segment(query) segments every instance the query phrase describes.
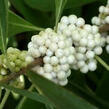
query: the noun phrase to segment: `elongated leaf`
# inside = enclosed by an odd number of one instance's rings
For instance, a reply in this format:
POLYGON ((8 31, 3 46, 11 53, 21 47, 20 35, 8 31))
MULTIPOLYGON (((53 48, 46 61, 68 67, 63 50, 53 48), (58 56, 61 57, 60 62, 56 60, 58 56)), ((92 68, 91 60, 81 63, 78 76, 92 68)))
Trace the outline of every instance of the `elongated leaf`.
MULTIPOLYGON (((46 11, 54 11, 55 9, 55 0, 24 0, 27 5, 32 8, 37 10, 46 11)), ((87 4, 98 0, 68 0, 68 2, 66 6, 66 9, 68 9, 76 7, 81 6, 85 4, 87 4)), ((62 0, 57 0, 60 1, 62 0)))
POLYGON ((35 26, 23 19, 15 14, 11 11, 9 11, 9 23, 8 21, 9 27, 8 36, 12 36, 17 34, 20 33, 28 31, 39 31, 44 30, 42 28, 38 27, 35 26))
POLYGON ((8 29, 8 22, 7 24, 8 20, 8 0, 0 0, 0 28, 1 26, 0 35, 0 47, 3 53, 4 51, 5 53, 6 47, 6 41, 8 29))
POLYGON ((0 86, 4 87, 12 91, 14 91, 14 92, 26 97, 27 97, 33 100, 46 104, 51 104, 49 100, 45 97, 41 95, 40 95, 36 92, 32 92, 24 90, 23 90, 16 88, 13 87, 5 84, 0 83, 0 86))
POLYGON ((108 71, 109 67, 108 69, 109 61, 109 56, 106 51, 104 51, 101 57, 102 58, 98 57, 97 58, 100 63, 99 64, 99 69, 96 71, 98 71, 98 75, 100 75, 101 72, 101 74, 100 79, 97 85, 96 91, 96 95, 100 97, 104 100, 108 102, 109 105, 109 69, 108 71), (104 67, 105 66, 107 67, 104 67))
POLYGON ((17 11, 19 11, 19 13, 21 13, 24 17, 24 18, 33 24, 37 26, 44 27, 48 27, 49 25, 50 16, 49 18, 47 15, 47 13, 39 12, 41 11, 34 10, 30 8, 26 5, 25 6, 24 0, 10 0, 10 1, 17 11))
POLYGON ((61 87, 60 87, 44 78, 34 73, 30 72, 30 73, 28 72, 27 74, 32 81, 36 86, 37 87, 41 90, 44 95, 48 97, 48 99, 52 101, 55 104, 56 108, 57 109, 97 109, 97 108, 81 98, 76 95, 75 94, 68 91, 61 87))
MULTIPOLYGON (((44 104, 40 103, 26 97, 23 97, 20 101, 16 108, 17 109, 28 109, 26 108, 31 109, 29 108, 33 109, 36 108, 40 109, 44 109, 44 104)), ((33 85, 27 90, 30 91, 34 91, 34 85, 33 85)))
POLYGON ((109 72, 107 72, 105 71, 103 76, 96 90, 96 94, 103 99, 109 102, 109 72))
POLYGON ((26 98, 26 100, 25 98, 23 102, 21 99, 22 103, 21 106, 19 103, 18 107, 15 108, 17 109, 45 109, 45 108, 44 104, 40 103, 28 98, 26 98))
POLYGON ((109 103, 97 96, 96 95, 96 94, 89 89, 89 90, 85 88, 80 87, 79 85, 72 81, 73 82, 70 82, 67 86, 69 90, 70 88, 70 91, 72 91, 76 94, 80 96, 89 102, 98 107, 104 109, 109 109, 109 103))
POLYGON ((57 26, 60 18, 65 5, 67 2, 67 0, 55 0, 56 13, 56 23, 55 24, 57 30, 57 26))

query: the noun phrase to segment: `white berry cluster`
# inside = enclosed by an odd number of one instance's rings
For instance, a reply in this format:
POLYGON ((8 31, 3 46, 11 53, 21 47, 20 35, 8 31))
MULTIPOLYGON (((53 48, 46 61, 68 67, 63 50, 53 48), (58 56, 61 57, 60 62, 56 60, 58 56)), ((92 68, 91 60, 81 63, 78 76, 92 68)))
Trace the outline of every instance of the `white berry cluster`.
MULTIPOLYGON (((100 6, 99 9, 99 15, 92 18, 92 23, 98 26, 99 27, 100 27, 106 24, 109 24, 109 0, 107 1, 107 5, 105 6, 100 6)), ((108 54, 109 52, 109 37, 108 32, 106 32, 102 34, 102 37, 104 37, 106 41, 106 50, 108 54)))
POLYGON ((32 69, 37 73, 54 82, 58 84, 63 86, 67 84, 68 82, 67 77, 69 77, 71 73, 70 68, 71 65, 75 63, 75 56, 74 58, 75 53, 75 49, 76 48, 72 47, 72 40, 69 39, 69 40, 64 36, 56 33, 51 29, 49 28, 44 31, 42 31, 37 35, 32 36, 31 42, 28 45, 28 55, 26 60, 31 60, 39 57, 43 57, 43 66, 37 66, 32 69))
POLYGON ((95 57, 95 55, 99 55, 101 54, 103 50, 102 51, 102 46, 104 46, 105 42, 105 38, 101 37, 101 36, 98 31, 98 27, 94 25, 92 26, 88 24, 85 24, 85 22, 83 18, 76 18, 78 17, 74 15, 70 15, 70 16, 67 17, 67 16, 62 17, 60 22, 58 26, 58 32, 59 34, 63 34, 65 36, 69 39, 72 40, 72 45, 74 49, 75 47, 75 64, 72 65, 72 68, 79 69, 80 69, 81 72, 86 73, 89 71, 95 71, 97 67, 97 63, 95 57))
POLYGON ((96 25, 101 26, 105 24, 109 24, 109 4, 105 5, 107 6, 100 6, 99 9, 99 15, 92 18, 92 23, 96 25))

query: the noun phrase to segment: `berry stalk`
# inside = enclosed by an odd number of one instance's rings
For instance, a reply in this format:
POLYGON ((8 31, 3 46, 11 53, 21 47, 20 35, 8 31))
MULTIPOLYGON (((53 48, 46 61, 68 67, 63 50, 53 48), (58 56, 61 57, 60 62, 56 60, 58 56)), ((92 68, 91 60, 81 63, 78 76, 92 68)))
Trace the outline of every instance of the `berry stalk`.
POLYGON ((105 68, 107 68, 105 69, 109 71, 109 65, 102 60, 99 56, 96 56, 96 58, 101 65, 105 68))

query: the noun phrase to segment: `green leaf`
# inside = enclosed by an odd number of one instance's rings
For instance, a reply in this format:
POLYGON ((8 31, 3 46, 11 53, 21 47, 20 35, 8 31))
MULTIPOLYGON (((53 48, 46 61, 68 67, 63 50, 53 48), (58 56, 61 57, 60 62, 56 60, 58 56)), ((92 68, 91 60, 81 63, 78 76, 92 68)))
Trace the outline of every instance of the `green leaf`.
POLYGON ((96 58, 98 59, 99 63, 98 75, 100 75, 101 72, 102 75, 100 77, 99 82, 96 89, 96 95, 100 97, 104 100, 108 102, 109 105, 109 53, 108 55, 106 51, 104 51, 100 59, 100 57, 96 58))
MULTIPOLYGON (((27 109, 28 107, 28 109, 32 108, 32 109, 36 108, 40 109, 44 109, 44 104, 40 103, 26 97, 23 97, 20 101, 16 108, 17 109, 27 109)), ((29 89, 27 90, 30 91, 36 91, 34 89, 34 85, 31 85, 29 89)))
POLYGON ((96 95, 93 91, 92 93, 92 90, 91 90, 87 88, 88 89, 79 86, 79 85, 72 81, 73 82, 70 82, 67 86, 68 90, 69 88, 71 92, 72 91, 79 96, 80 96, 92 104, 100 108, 105 109, 109 109, 109 103, 97 96, 96 95))
POLYGON ((24 18, 33 24, 41 27, 48 27, 49 26, 50 18, 51 17, 48 17, 47 13, 42 12, 35 10, 32 9, 27 6, 24 2, 24 0, 10 0, 10 1, 15 8, 20 14, 21 12, 21 16, 22 14, 24 18))
POLYGON ((67 2, 67 0, 55 0, 56 15, 54 16, 56 16, 56 20, 55 25, 57 30, 58 23, 60 18, 65 5, 67 2))
POLYGON ((9 22, 8 20, 9 27, 8 36, 12 36, 17 34, 20 33, 30 31, 39 31, 44 30, 42 28, 38 27, 35 26, 23 19, 15 14, 11 11, 9 11, 9 22))
POLYGON ((98 88, 97 86, 96 92, 97 96, 98 96, 105 100, 109 102, 109 71, 107 72, 105 71, 103 76, 100 82, 99 83, 98 88))
POLYGON ((69 8, 82 6, 96 1, 98 0, 68 0, 67 5, 66 3, 66 8, 69 8))
POLYGON ((22 103, 19 107, 19 105, 15 108, 18 109, 45 109, 45 108, 44 104, 40 103, 28 98, 23 99, 25 100, 22 99, 20 102, 20 103, 23 102, 22 103), (22 100, 23 100, 24 101, 22 101, 22 100))
MULTIPOLYGON (((24 0, 27 5, 32 8, 37 10, 46 11, 54 11, 55 9, 55 0, 24 0)), ((96 1, 98 0, 68 0, 68 2, 66 6, 66 9, 69 9, 75 7, 81 6, 92 2, 96 1)), ((57 0, 60 1, 62 0, 57 0)))
POLYGON ((5 54, 6 46, 8 44, 6 44, 8 29, 8 0, 0 0, 0 28, 1 26, 0 35, 0 47, 3 53, 4 52, 5 54))
POLYGON ((32 1, 28 0, 24 0, 26 4, 32 8, 38 10, 36 9, 43 11, 50 11, 55 9, 55 0, 30 0, 32 1))
POLYGON ((48 97, 48 99, 52 101, 52 104, 53 102, 56 108, 57 109, 97 109, 96 107, 92 105, 88 102, 78 96, 73 93, 72 93, 61 87, 57 85, 42 77, 32 72, 29 73, 29 71, 27 74, 31 80, 35 85, 35 86, 39 88, 44 95, 48 97))
POLYGON ((51 102, 45 97, 41 95, 36 92, 32 92, 24 90, 23 90, 16 88, 12 87, 14 86, 5 85, 7 84, 0 83, 0 86, 5 87, 5 88, 11 90, 9 91, 14 91, 14 92, 26 97, 30 98, 31 99, 39 102, 42 103, 51 105, 51 102))

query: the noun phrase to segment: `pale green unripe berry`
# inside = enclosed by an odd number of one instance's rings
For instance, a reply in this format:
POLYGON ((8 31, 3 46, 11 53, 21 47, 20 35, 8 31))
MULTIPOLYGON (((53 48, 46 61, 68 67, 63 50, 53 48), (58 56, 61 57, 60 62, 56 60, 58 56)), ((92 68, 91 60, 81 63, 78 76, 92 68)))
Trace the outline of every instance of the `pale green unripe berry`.
POLYGON ((14 98, 14 99, 18 100, 20 97, 20 95, 14 92, 12 92, 12 94, 14 98))
POLYGON ((14 71, 17 72, 21 71, 20 70, 20 68, 19 67, 15 67, 14 71))
POLYGON ((20 59, 17 59, 16 61, 15 59, 15 63, 18 67, 19 66, 23 63, 22 62, 20 59))
POLYGON ((19 59, 22 59, 20 60, 25 61, 25 57, 27 56, 27 51, 21 51, 20 56, 19 54, 19 59))
POLYGON ((7 75, 7 70, 3 68, 0 69, 0 74, 4 76, 5 75, 7 75))
POLYGON ((25 83, 24 76, 22 75, 20 75, 16 80, 11 83, 11 85, 12 85, 17 88, 23 89, 25 87, 25 83))
POLYGON ((17 72, 21 70, 19 69, 23 69, 22 68, 27 66, 28 62, 27 63, 25 59, 26 59, 27 52, 25 51, 21 51, 15 48, 10 47, 10 48, 7 49, 7 57, 4 56, 6 55, 1 55, 0 57, 2 61, 2 63, 1 63, 3 67, 8 68, 6 69, 11 69, 12 71, 13 72, 17 72))
POLYGON ((7 50, 7 54, 11 54, 15 53, 15 54, 19 53, 19 50, 15 48, 9 47, 7 50))

